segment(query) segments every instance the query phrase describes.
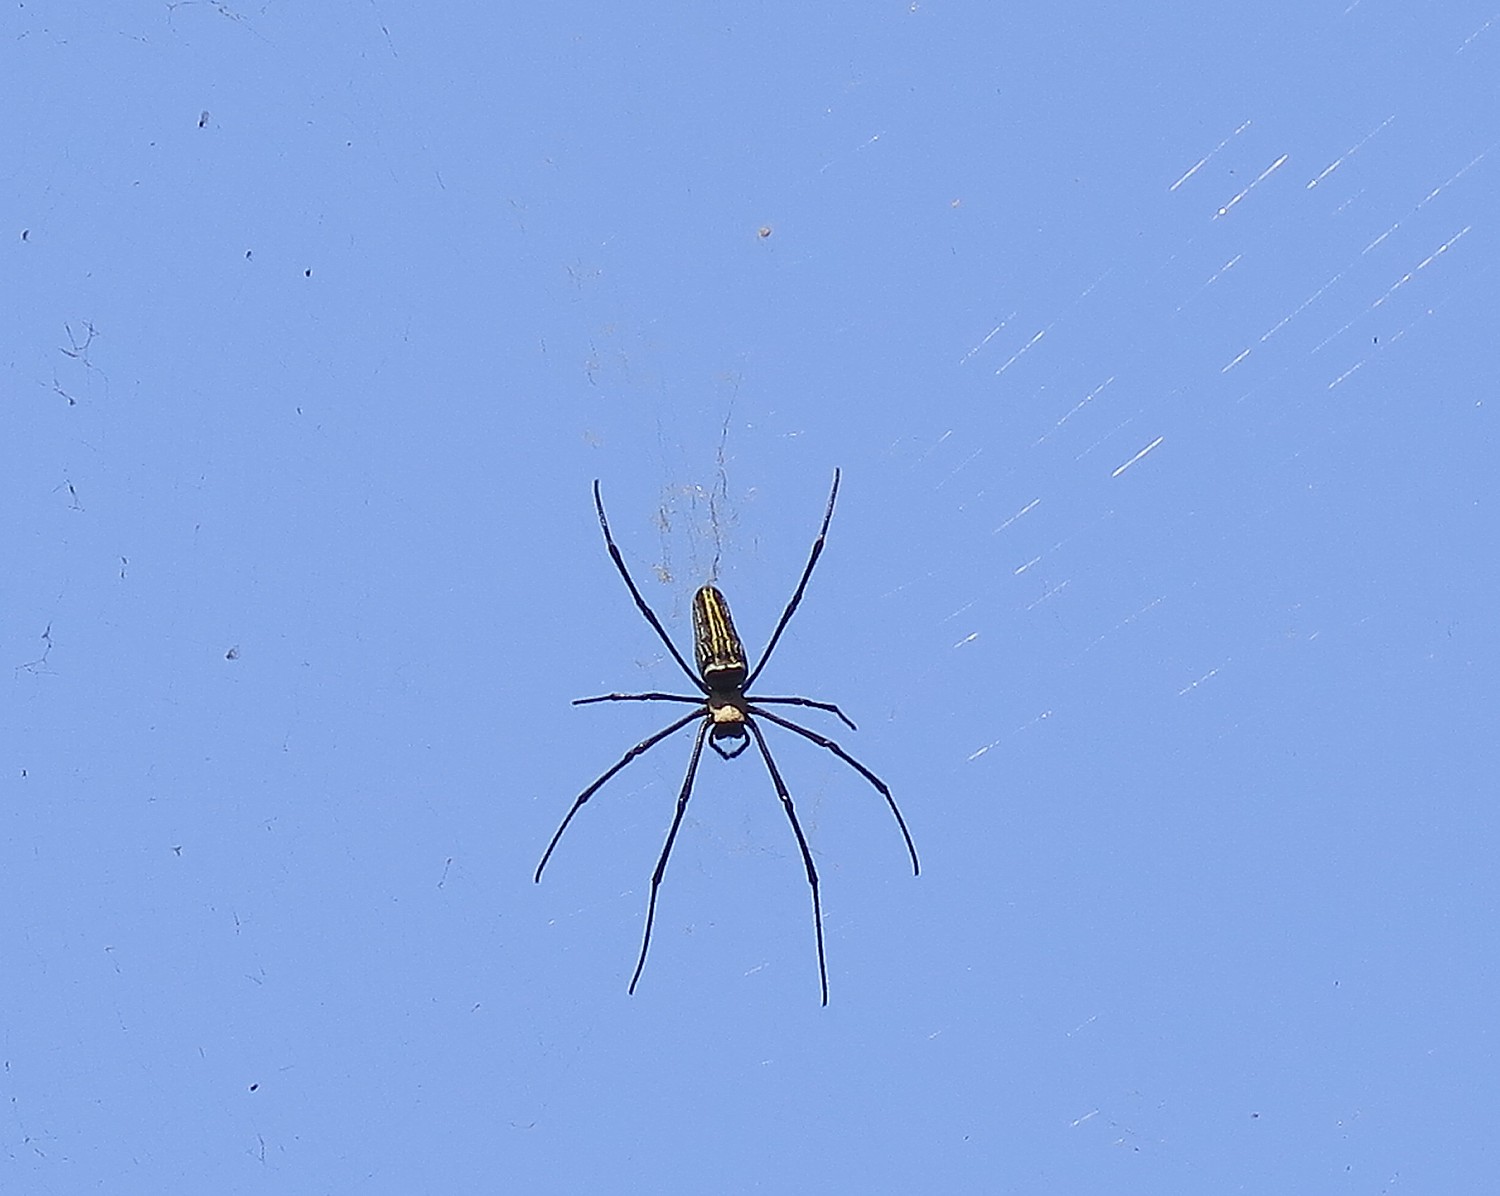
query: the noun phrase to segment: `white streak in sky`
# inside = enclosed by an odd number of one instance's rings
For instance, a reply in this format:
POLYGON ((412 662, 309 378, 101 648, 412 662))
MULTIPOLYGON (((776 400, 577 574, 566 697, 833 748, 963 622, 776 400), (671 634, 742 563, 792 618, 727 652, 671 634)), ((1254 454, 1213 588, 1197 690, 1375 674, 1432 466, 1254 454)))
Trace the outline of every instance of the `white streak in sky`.
POLYGON ((1016 318, 1014 312, 999 323, 974 346, 965 354, 958 364, 961 365, 965 364, 985 347, 1006 325, 1010 320, 1016 318))
POLYGON ((1045 336, 1047 328, 1037 332, 1022 348, 1018 350, 994 373, 998 376, 1003 373, 1045 336))
POLYGON ((1477 38, 1488 30, 1495 22, 1496 18, 1492 17, 1487 20, 1473 33, 1466 38, 1455 53, 1461 53, 1477 38))
POLYGON ((1269 166, 1254 180, 1216 212, 1214 219, 1218 219, 1226 215, 1257 186, 1288 161, 1289 155, 1284 154, 1269 166))
POLYGON ((1220 671, 1220 667, 1216 667, 1178 691, 1176 696, 1184 696, 1217 675, 1220 671))
MULTIPOLYGON (((1364 312, 1347 322, 1311 349, 1311 354, 1316 354, 1345 333, 1361 318, 1385 303, 1395 292, 1413 279, 1418 273, 1444 254, 1471 229, 1472 225, 1465 227, 1437 248, 1398 280, 1364 312)), ((1356 365, 1337 378, 1329 387, 1335 386, 1343 381, 1359 367, 1356 365)))
POLYGON ((1042 603, 1062 592, 1066 587, 1069 582, 1066 580, 1051 588, 1037 599, 1027 605, 1026 610, 1030 611, 1034 609, 1042 603))
MULTIPOLYGON (((1038 716, 1022 726, 1015 729, 1011 734, 1016 734, 1029 729, 1049 719, 1053 712, 1049 709, 1041 712, 1038 716)), ((981 747, 972 753, 967 758, 966 762, 971 762, 979 758, 1001 744, 1005 737, 1001 737, 981 747)))
POLYGON ((1360 361, 1329 383, 1327 389, 1331 390, 1341 384, 1360 369, 1365 362, 1360 361))
POLYGON ((1107 631, 1092 642, 1084 652, 1089 652, 1105 641, 1109 636, 1119 631, 1158 606, 1164 601, 1165 596, 1158 596, 1107 631))
POLYGON ((1174 315, 1182 312, 1188 303, 1196 299, 1198 295, 1211 286, 1224 274, 1242 260, 1244 254, 1237 254, 1226 262, 1174 311, 1174 315))
POLYGON ((1253 122, 1246 120, 1231 135, 1223 140, 1208 154, 1201 158, 1168 188, 1169 193, 1174 192, 1196 173, 1215 155, 1227 146, 1232 138, 1245 130, 1253 122))
POLYGON ((996 528, 992 534, 997 534, 1007 528, 1016 521, 1039 505, 1041 498, 1034 498, 1019 511, 1004 521, 1000 526, 996 528))
POLYGON ((1111 478, 1118 477, 1128 468, 1139 461, 1163 442, 1164 436, 1158 436, 1155 440, 1142 449, 1133 457, 1112 472, 1111 478))
POLYGON ((1465 227, 1435 250, 1404 275, 1370 306, 1372 311, 1386 302, 1394 292, 1414 278, 1416 274, 1429 265, 1471 230, 1472 225, 1465 227))
POLYGON ((1059 428, 1092 401, 1110 385, 1116 379, 1113 375, 1087 394, 1071 409, 1055 423, 1054 427, 1036 441, 1033 446, 1043 443, 1059 428))
POLYGON ((1327 177, 1337 170, 1341 164, 1355 153, 1377 134, 1388 126, 1395 118, 1394 114, 1387 118, 1379 125, 1353 146, 1348 149, 1318 175, 1306 184, 1306 189, 1311 189, 1317 186, 1327 177))

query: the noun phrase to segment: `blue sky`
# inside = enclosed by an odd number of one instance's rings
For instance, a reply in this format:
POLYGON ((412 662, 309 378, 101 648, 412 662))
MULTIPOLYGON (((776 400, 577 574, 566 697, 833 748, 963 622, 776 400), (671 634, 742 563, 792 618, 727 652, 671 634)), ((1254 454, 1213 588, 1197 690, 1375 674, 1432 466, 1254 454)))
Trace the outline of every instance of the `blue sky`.
POLYGON ((4 503, 0 1129, 9 1187, 29 1192, 858 1191, 1367 1193, 1470 1190, 1489 1176, 1496 1099, 1495 520, 1499 15, 1483 5, 1251 4, 1234 10, 930 3, 847 6, 402 6, 351 0, 324 5, 25 3, 5 17, 1 499, 4 503), (608 564, 589 494, 598 477, 625 560, 685 652, 695 587, 715 579, 757 651, 796 581, 837 466, 844 481, 825 556, 761 688, 839 702, 860 730, 805 714, 892 785, 923 859, 918 879, 880 796, 830 754, 769 729, 821 872, 832 1004, 821 1009, 803 865, 761 764, 707 756, 663 888, 650 961, 627 997, 652 872, 690 749, 686 731, 623 771, 576 817, 539 886, 531 872, 574 795, 672 711, 570 699, 685 684, 608 564))

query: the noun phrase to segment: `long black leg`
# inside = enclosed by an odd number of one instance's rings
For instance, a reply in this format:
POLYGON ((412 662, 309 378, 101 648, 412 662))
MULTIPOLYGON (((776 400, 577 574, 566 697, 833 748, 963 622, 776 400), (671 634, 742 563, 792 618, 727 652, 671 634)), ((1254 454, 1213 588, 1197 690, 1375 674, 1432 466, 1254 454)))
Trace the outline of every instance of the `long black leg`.
POLYGON ((788 605, 784 611, 757 665, 747 678, 743 689, 748 689, 766 665, 785 628, 800 602, 816 563, 823 549, 839 486, 840 471, 836 469, 829 499, 820 530, 813 544, 809 559, 796 589, 788 605))
POLYGON ((628 989, 629 993, 633 994, 645 964, 653 927, 659 887, 676 837, 680 828, 691 793, 705 738, 709 729, 711 720, 705 717, 696 735, 693 749, 672 822, 661 854, 652 876, 644 934, 639 958, 628 989))
MULTIPOLYGON (((884 797, 896 820, 903 836, 913 865, 914 875, 919 875, 920 869, 916 851, 904 819, 887 785, 870 770, 850 755, 834 741, 799 725, 772 712, 750 704, 747 708, 753 715, 763 717, 830 751, 855 769, 884 797)), ((753 720, 750 725, 754 728, 753 720)))
POLYGON ((805 866, 812 899, 819 967, 822 1005, 828 1005, 828 986, 818 876, 808 844, 795 812, 791 796, 758 726, 751 718, 746 721, 768 768, 773 783, 795 835, 805 866))
MULTIPOLYGON (((659 742, 682 728, 696 718, 703 718, 705 730, 709 720, 699 711, 695 710, 634 746, 614 765, 605 772, 579 795, 555 832, 544 853, 534 875, 534 881, 539 883, 544 869, 562 835, 574 816, 597 790, 629 763, 659 742)), ((700 729, 699 738, 700 745, 703 733, 700 729)))
POLYGON ((630 575, 621 554, 612 537, 602 501, 600 482, 596 479, 593 485, 593 492, 596 508, 608 551, 641 614, 645 617, 686 675, 698 689, 707 692, 704 684, 688 665, 668 636, 659 620, 644 599, 630 575))
POLYGON ((669 694, 660 692, 650 692, 637 694, 615 693, 572 700, 572 704, 577 705, 614 701, 669 701, 692 704, 702 706, 704 701, 702 696, 690 696, 669 694))
POLYGON ((758 703, 787 704, 814 708, 833 713, 851 730, 857 730, 856 726, 836 704, 817 701, 801 697, 763 697, 759 695, 755 695, 747 699, 758 703))

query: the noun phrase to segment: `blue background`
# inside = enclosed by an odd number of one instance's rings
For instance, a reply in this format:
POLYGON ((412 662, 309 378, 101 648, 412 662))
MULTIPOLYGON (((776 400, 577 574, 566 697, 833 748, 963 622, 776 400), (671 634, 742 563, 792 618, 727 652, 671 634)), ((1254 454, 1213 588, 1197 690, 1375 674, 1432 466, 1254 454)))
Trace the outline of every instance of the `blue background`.
POLYGON ((1500 19, 1490 4, 1004 5, 981 3, 658 5, 27 3, 4 17, 0 645, 0 1141, 9 1192, 295 1192, 540 1191, 1460 1192, 1493 1182, 1499 1090, 1494 784, 1500 19), (577 695, 685 685, 608 565, 588 491, 598 476, 627 562, 683 647, 693 588, 716 577, 752 650, 763 644, 805 558, 836 465, 845 479, 825 558, 762 686, 840 702, 861 730, 806 714, 892 784, 923 857, 917 880, 880 797, 834 757, 770 729, 823 874, 832 1004, 820 1009, 806 885, 795 846, 759 761, 707 758, 663 891, 652 955, 636 997, 627 997, 650 875, 687 757, 686 733, 624 771, 574 822, 538 887, 531 870, 575 793, 672 712, 665 706, 568 706, 577 695))

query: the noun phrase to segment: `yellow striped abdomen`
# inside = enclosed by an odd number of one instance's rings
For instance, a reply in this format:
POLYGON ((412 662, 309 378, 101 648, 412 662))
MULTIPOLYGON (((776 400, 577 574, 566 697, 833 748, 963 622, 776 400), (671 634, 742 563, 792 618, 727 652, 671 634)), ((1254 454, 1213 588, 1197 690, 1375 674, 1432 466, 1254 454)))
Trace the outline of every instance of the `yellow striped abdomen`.
POLYGON ((744 649, 734 627, 727 602, 721 592, 711 585, 705 585, 698 590, 693 601, 693 614, 696 660, 702 679, 712 693, 738 692, 744 685, 747 671, 744 649))

